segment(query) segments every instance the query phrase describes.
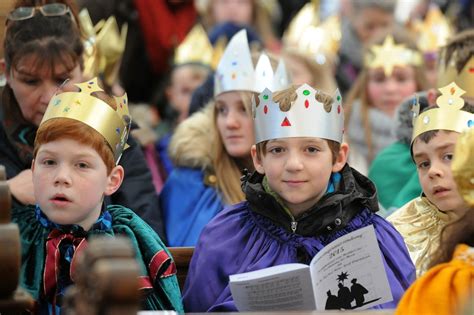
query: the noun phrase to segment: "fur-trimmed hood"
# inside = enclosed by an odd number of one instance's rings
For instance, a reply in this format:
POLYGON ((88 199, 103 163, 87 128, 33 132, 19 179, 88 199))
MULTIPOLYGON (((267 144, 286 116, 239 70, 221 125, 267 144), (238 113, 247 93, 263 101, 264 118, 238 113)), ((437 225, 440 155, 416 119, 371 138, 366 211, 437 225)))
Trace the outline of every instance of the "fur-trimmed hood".
POLYGON ((169 147, 169 154, 175 166, 182 167, 200 168, 204 170, 208 170, 212 168, 212 149, 216 131, 215 126, 212 120, 212 112, 214 108, 213 103, 210 103, 200 111, 195 113, 191 116, 179 124, 172 137, 169 147))
MULTIPOLYGON (((404 100, 398 108, 396 115, 396 121, 394 133, 397 140, 410 146, 412 136, 413 128, 413 115, 412 111, 414 95, 410 97, 404 100)), ((420 107, 420 112, 422 112, 427 106, 428 108, 427 92, 418 92, 417 94, 419 99, 420 107)))

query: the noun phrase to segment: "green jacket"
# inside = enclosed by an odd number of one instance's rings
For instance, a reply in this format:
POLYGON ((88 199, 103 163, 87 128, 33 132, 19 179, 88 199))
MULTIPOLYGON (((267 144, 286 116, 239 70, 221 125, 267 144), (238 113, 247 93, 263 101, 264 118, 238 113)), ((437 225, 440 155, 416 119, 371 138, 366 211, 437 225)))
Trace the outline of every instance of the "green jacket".
MULTIPOLYGON (((45 268, 48 250, 52 245, 51 239, 59 241, 63 235, 72 235, 78 239, 82 237, 86 240, 92 236, 100 235, 111 236, 120 235, 129 238, 135 251, 137 261, 140 267, 141 288, 145 294, 142 301, 142 309, 151 310, 174 310, 178 312, 183 312, 180 290, 175 273, 176 269, 173 259, 154 230, 132 211, 122 206, 110 205, 106 209, 111 215, 111 227, 103 229, 93 228, 86 232, 77 226, 71 226, 67 232, 50 227, 46 227, 37 217, 34 206, 13 209, 12 221, 18 224, 20 229, 22 261, 20 281, 20 286, 27 290, 40 305, 50 302, 45 297, 46 286, 45 281, 46 277, 45 268)), ((70 269, 74 270, 74 257, 81 247, 77 245, 73 256, 70 269)))
POLYGON ((383 208, 379 213, 380 216, 386 217, 394 211, 421 194, 422 190, 419 181, 416 166, 411 157, 409 145, 400 142, 396 142, 389 146, 379 153, 370 167, 368 176, 376 185, 379 201, 383 208))

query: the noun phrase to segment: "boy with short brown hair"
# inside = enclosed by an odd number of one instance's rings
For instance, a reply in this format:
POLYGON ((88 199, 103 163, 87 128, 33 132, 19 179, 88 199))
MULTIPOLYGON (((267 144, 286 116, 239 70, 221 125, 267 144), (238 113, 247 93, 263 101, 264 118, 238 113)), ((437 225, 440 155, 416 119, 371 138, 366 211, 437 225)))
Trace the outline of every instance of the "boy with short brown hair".
POLYGON ((421 196, 414 199, 406 204, 387 218, 404 237, 412 259, 417 269, 417 276, 421 276, 428 270, 431 260, 439 245, 441 232, 446 225, 462 216, 469 208, 457 190, 450 167, 454 152, 454 147, 461 132, 474 124, 474 108, 465 102, 462 96, 466 92, 453 82, 439 90, 443 93, 437 99, 438 108, 429 108, 418 116, 416 107, 411 148, 411 152, 413 160, 417 167, 418 175, 423 192, 421 196))
POLYGON ((308 263, 323 248, 336 239, 353 231, 373 224, 394 301, 375 306, 375 308, 394 308, 405 290, 414 279, 414 269, 402 238, 390 224, 374 213, 378 210, 375 188, 371 181, 347 165, 348 144, 342 142, 343 126, 343 113, 341 97, 339 93, 332 97, 308 85, 304 84, 275 94, 266 88, 259 96, 253 109, 256 142, 251 151, 256 172, 243 178, 242 186, 247 200, 223 210, 204 229, 194 253, 183 295, 183 300, 187 310, 192 312, 215 311, 236 311, 237 309, 229 289, 229 276, 288 263, 308 263))
POLYGON ((450 38, 441 51, 438 72, 438 85, 442 94, 435 100, 439 108, 426 110, 414 120, 414 127, 411 145, 411 153, 418 170, 418 174, 423 192, 421 196, 414 199, 392 214, 388 219, 404 237, 410 252, 411 257, 416 266, 418 277, 427 271, 434 253, 439 245, 439 240, 441 231, 445 225, 462 215, 467 208, 455 186, 450 166, 454 151, 454 146, 461 131, 474 125, 474 87, 471 70, 474 66, 474 30, 466 30, 450 38))

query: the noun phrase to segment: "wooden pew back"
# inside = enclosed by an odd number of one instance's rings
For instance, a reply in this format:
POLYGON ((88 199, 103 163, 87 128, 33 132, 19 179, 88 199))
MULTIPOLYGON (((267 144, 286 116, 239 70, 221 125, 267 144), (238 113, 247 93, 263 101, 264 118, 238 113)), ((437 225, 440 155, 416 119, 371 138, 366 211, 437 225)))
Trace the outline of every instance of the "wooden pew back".
POLYGON ((4 166, 0 164, 0 263, 0 315, 4 312, 10 314, 21 314, 27 309, 31 310, 34 305, 33 300, 29 294, 18 288, 21 260, 21 250, 20 235, 18 225, 11 222, 11 197, 9 188, 6 179, 6 172, 4 166))
POLYGON ((183 291, 184 285, 188 272, 191 259, 194 252, 194 247, 168 247, 168 251, 169 250, 175 262, 177 270, 177 276, 181 291, 183 291))

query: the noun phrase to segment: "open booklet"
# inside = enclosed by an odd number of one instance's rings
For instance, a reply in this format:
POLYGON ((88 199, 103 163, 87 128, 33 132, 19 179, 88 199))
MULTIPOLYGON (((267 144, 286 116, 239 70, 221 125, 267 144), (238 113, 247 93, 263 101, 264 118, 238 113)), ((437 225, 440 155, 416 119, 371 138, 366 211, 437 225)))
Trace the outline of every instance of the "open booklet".
POLYGON ((312 260, 309 265, 294 263, 275 266, 255 271, 230 276, 230 287, 233 298, 239 311, 282 311, 289 310, 366 309, 376 305, 392 301, 393 299, 375 234, 375 228, 371 225, 345 235, 335 240, 322 249, 312 260))

